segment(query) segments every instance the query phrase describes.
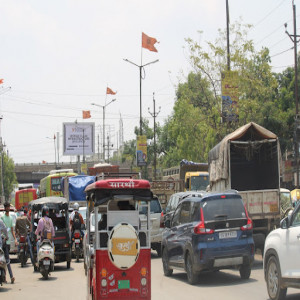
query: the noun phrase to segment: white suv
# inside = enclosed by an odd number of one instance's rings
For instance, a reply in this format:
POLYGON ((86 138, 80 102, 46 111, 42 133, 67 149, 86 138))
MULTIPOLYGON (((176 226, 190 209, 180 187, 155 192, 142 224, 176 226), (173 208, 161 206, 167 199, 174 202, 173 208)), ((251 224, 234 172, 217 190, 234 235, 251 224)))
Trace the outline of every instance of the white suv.
POLYGON ((300 262, 299 258, 300 240, 300 206, 298 203, 293 212, 283 219, 280 224, 280 228, 272 231, 266 238, 264 252, 264 272, 268 293, 271 300, 276 300, 285 299, 287 287, 300 288, 300 262))

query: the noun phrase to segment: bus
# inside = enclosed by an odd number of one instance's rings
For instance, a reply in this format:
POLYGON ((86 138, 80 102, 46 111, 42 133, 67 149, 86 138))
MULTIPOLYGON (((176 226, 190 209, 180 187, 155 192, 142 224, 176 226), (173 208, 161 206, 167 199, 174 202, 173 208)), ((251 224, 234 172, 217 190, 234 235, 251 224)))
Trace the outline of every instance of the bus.
POLYGON ((15 207, 17 211, 19 211, 23 208, 27 208, 30 201, 37 199, 37 196, 36 189, 32 188, 25 188, 27 189, 23 189, 16 191, 15 196, 15 207))
POLYGON ((59 197, 63 197, 63 193, 61 185, 61 181, 63 177, 70 177, 78 175, 71 169, 63 169, 61 170, 54 170, 50 171, 50 174, 42 179, 41 178, 40 185, 40 192, 39 196, 42 197, 55 196, 59 197))

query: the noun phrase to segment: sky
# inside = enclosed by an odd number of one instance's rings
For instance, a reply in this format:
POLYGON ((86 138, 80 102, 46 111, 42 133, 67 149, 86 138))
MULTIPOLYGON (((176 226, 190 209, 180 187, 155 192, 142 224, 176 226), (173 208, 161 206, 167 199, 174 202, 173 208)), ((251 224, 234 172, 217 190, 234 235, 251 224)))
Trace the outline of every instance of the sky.
MULTIPOLYGON (((90 104, 106 105, 105 130, 114 149, 120 145, 118 140, 120 117, 123 122, 123 137, 125 141, 135 138, 134 127, 139 125, 140 114, 139 81, 139 68, 123 60, 127 59, 139 66, 158 60, 158 62, 145 66, 145 77, 142 81, 142 116, 149 119, 150 126, 153 126, 153 119, 149 112, 153 112, 153 96, 156 102, 157 120, 161 125, 172 112, 177 84, 183 82, 192 68, 189 62, 186 39, 191 38, 204 46, 208 42, 212 42, 218 37, 218 29, 226 29, 226 0, 112 0, 108 1, 92 0, 0 0, 0 76, 4 81, 0 88, 1 137, 11 158, 18 164, 29 163, 55 162, 54 135, 59 134, 59 161, 76 161, 76 156, 63 156, 63 122, 94 122, 96 130, 96 152, 98 147, 97 140, 98 133, 102 139, 102 108, 90 104), (155 46, 159 52, 154 52, 141 48, 141 40, 142 32, 157 39, 155 46), (92 118, 82 120, 82 110, 90 110, 92 118), (114 90, 117 95, 106 95, 107 86, 114 90)), ((241 21, 253 25, 248 37, 253 40, 256 50, 266 47, 270 48, 271 64, 274 72, 280 72, 294 63, 293 43, 285 32, 284 24, 287 23, 288 33, 293 33, 293 19, 292 0, 229 0, 230 23, 241 21)), ((297 20, 299 31, 300 0, 295 0, 297 20)))

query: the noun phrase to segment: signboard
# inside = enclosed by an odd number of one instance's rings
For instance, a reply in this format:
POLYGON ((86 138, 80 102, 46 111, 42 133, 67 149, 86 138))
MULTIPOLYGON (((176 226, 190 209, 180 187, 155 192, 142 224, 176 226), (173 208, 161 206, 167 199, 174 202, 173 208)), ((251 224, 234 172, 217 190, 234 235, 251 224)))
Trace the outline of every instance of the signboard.
POLYGON ((238 107, 239 91, 238 76, 238 72, 236 71, 225 71, 227 72, 223 72, 221 76, 222 78, 221 82, 222 86, 222 113, 223 121, 227 122, 238 121, 238 107))
POLYGON ((137 166, 145 166, 147 162, 147 137, 143 135, 141 136, 137 136, 137 150, 136 154, 137 162, 137 166))
POLYGON ((63 123, 63 155, 90 155, 94 154, 95 142, 94 144, 95 128, 95 123, 74 123, 63 123))

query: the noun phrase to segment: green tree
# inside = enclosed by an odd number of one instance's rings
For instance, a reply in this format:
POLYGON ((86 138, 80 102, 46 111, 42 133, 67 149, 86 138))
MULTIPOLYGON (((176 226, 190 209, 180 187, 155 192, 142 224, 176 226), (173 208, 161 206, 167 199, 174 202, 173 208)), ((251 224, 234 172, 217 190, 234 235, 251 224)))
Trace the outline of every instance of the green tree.
MULTIPOLYGON (((8 156, 5 152, 1 152, 3 153, 3 166, 2 170, 3 178, 2 177, 3 183, 4 195, 6 200, 8 200, 14 188, 14 184, 17 184, 17 180, 16 175, 14 169, 14 163, 13 159, 8 156)), ((0 190, 2 195, 2 187, 0 184, 0 190)))

